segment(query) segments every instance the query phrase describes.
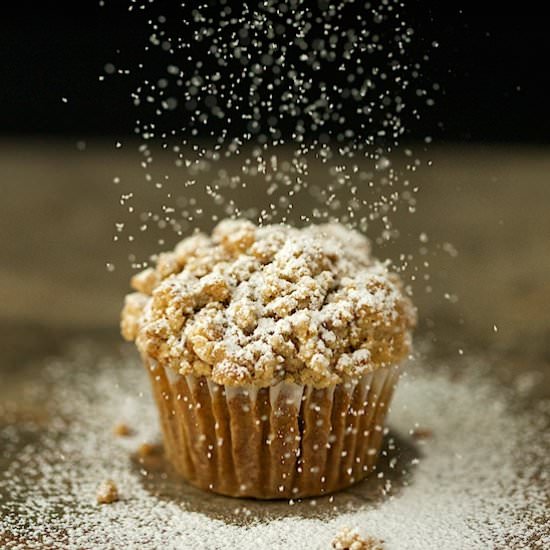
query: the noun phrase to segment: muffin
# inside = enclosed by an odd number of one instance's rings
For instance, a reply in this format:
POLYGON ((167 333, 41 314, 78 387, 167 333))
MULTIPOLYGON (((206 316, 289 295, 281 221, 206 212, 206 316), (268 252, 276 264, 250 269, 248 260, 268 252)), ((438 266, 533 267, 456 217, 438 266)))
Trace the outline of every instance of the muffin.
POLYGON ((155 266, 133 276, 131 283, 136 292, 127 295, 120 325, 124 338, 135 343, 148 370, 159 411, 167 457, 175 469, 192 485, 220 494, 263 499, 305 497, 331 493, 361 480, 374 468, 383 438, 383 423, 399 373, 399 363, 409 352, 416 311, 404 292, 399 278, 371 256, 369 241, 359 233, 336 224, 310 226, 302 229, 279 225, 257 227, 248 221, 224 220, 209 235, 198 233, 180 242, 172 252, 159 254, 155 266))

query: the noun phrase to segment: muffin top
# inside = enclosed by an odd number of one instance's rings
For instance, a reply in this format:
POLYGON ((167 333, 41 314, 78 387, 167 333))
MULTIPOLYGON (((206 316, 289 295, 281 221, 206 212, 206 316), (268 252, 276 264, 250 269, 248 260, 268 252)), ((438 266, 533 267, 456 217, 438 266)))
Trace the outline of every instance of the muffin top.
POLYGON ((411 330, 415 323, 415 309, 404 292, 399 278, 371 256, 369 241, 361 234, 338 224, 315 225, 300 229, 278 225, 257 227, 249 221, 224 220, 209 235, 198 233, 180 242, 173 251, 158 255, 155 268, 146 269, 132 278, 131 285, 137 291, 126 296, 121 323, 123 338, 134 340, 143 357, 181 373, 208 377, 218 384, 268 386, 282 380, 321 388, 361 376, 377 368, 398 362, 410 351, 411 330))

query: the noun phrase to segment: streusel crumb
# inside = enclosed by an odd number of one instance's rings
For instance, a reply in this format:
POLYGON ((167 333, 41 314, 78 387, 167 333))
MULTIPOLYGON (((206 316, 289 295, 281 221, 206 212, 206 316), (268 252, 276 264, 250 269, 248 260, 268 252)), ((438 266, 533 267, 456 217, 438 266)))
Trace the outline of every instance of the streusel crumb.
POLYGON ((370 537, 362 538, 356 528, 355 530, 348 527, 342 527, 339 532, 332 541, 332 547, 336 550, 383 550, 383 541, 370 537))
POLYGON ((119 437, 125 437, 129 436, 133 434, 133 430, 125 423, 123 422, 119 422, 113 426, 113 434, 119 437))
POLYGON ((161 445, 144 442, 138 447, 137 451, 137 455, 141 458, 150 457, 148 456, 159 455, 162 451, 161 445))
POLYGON ((145 357, 182 374, 205 375, 218 384, 267 386, 280 380, 323 387, 360 376, 379 367, 396 363, 409 352, 416 311, 403 291, 399 278, 371 256, 369 241, 359 233, 337 224, 320 225, 299 229, 277 225, 258 227, 247 221, 225 220, 218 225, 210 236, 200 233, 184 240, 172 251, 157 256, 156 265, 133 277, 132 285, 136 292, 127 296, 120 324, 125 339, 135 340, 138 348, 145 357))
POLYGON ((115 483, 111 480, 106 480, 100 484, 97 493, 96 498, 98 504, 110 504, 119 500, 118 489, 115 483))

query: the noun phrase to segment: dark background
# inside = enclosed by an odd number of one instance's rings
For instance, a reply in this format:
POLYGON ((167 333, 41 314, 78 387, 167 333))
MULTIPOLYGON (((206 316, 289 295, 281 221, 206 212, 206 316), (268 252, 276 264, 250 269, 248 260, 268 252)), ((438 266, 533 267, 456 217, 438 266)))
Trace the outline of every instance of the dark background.
MULTIPOLYGON (((139 56, 149 32, 138 18, 127 13, 128 1, 106 2, 106 7, 100 7, 98 1, 44 3, 27 1, 4 3, 0 20, 0 136, 65 136, 83 140, 97 136, 123 137, 132 133, 136 113, 129 99, 129 84, 122 78, 112 78, 102 83, 98 79, 106 64, 115 60, 119 49, 125 57, 139 56)), ((509 142, 545 143, 550 141, 550 108, 548 80, 549 45, 547 23, 541 7, 539 12, 516 6, 507 8, 502 2, 489 13, 482 12, 479 4, 488 9, 490 3, 480 3, 474 7, 446 2, 406 2, 408 14, 417 32, 428 42, 437 41, 440 45, 432 54, 428 77, 443 86, 434 106, 413 129, 411 139, 432 135, 436 141, 509 142)), ((169 16, 168 6, 163 12, 169 16)))

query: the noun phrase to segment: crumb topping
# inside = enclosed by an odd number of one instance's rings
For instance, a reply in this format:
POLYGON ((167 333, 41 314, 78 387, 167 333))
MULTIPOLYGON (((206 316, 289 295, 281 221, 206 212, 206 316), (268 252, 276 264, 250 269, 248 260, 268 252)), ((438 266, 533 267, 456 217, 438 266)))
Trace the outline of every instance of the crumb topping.
POLYGON ((332 547, 336 550, 384 550, 383 541, 371 537, 367 537, 365 538, 361 537, 357 529, 352 529, 348 527, 342 527, 332 541, 332 547))
POLYGON ((300 229, 277 225, 258 227, 247 221, 225 220, 216 227, 210 236, 199 233, 180 242, 172 252, 162 253, 156 258, 156 266, 133 276, 131 284, 136 291, 126 297, 121 323, 122 334, 128 340, 134 340, 142 355, 182 374, 205 375, 218 384, 267 386, 281 380, 323 387, 360 376, 381 366, 396 363, 409 352, 416 311, 404 293, 399 278, 371 256, 369 242, 363 235, 337 224, 318 225, 300 229))

